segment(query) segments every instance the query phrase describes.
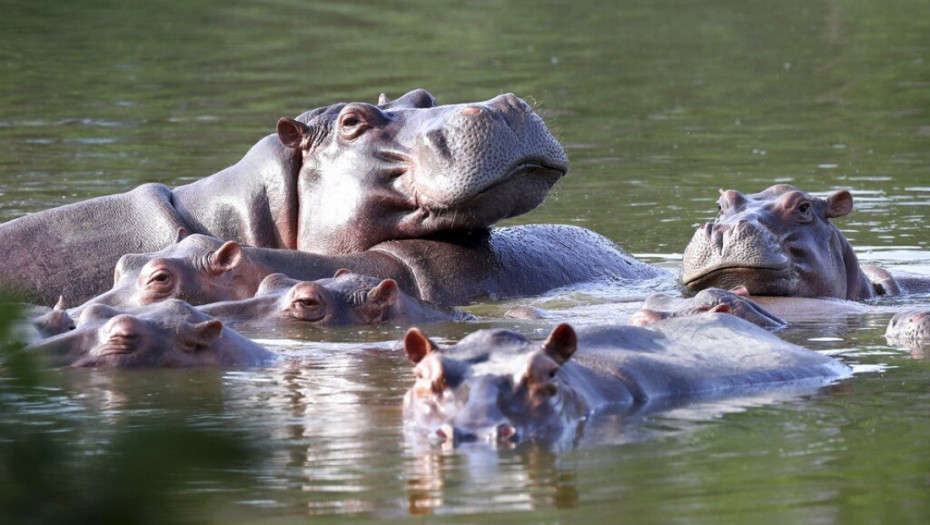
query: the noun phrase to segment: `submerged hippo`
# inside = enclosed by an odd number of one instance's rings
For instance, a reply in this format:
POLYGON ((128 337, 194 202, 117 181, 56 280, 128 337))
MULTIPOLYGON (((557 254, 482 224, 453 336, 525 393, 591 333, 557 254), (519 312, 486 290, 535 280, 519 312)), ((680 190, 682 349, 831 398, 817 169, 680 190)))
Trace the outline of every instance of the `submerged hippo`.
POLYGON ((68 304, 78 304, 104 291, 111 280, 111 270, 122 254, 158 251, 172 243, 179 228, 258 246, 330 254, 359 252, 389 240, 424 237, 441 233, 479 231, 503 219, 524 213, 540 204, 553 184, 567 172, 568 162, 563 150, 542 121, 524 101, 508 93, 483 102, 438 106, 432 94, 417 89, 391 102, 383 95, 377 105, 358 102, 333 104, 278 121, 277 132, 262 139, 236 164, 210 177, 172 189, 159 184, 145 184, 128 193, 97 198, 21 217, 0 226, 0 285, 21 291, 30 301, 50 305, 62 294, 68 304))
POLYGON ((696 315, 706 312, 727 313, 744 319, 766 329, 775 330, 786 327, 787 323, 775 314, 763 308, 751 299, 745 287, 739 287, 729 291, 716 288, 705 289, 690 297, 680 298, 665 294, 655 294, 647 298, 642 308, 631 317, 629 324, 639 326, 649 325, 670 318, 696 315))
POLYGON ((930 347, 930 310, 913 309, 895 314, 890 321, 886 330, 886 338, 890 344, 912 348, 923 348, 930 347))
POLYGON ((718 217, 697 230, 685 251, 682 263, 681 282, 693 292, 710 287, 729 289, 742 285, 755 296, 829 297, 850 300, 864 300, 880 295, 892 295, 930 290, 930 278, 892 276, 886 271, 873 266, 860 266, 852 247, 830 220, 849 214, 853 208, 853 198, 847 190, 838 191, 825 198, 815 197, 793 186, 779 184, 751 196, 733 190, 721 191, 718 217))
POLYGON ((752 324, 729 314, 709 314, 669 319, 648 328, 629 326, 599 327, 576 332, 567 324, 558 325, 541 345, 507 330, 482 330, 469 335, 455 345, 441 349, 416 328, 409 330, 404 340, 404 351, 415 367, 416 382, 404 397, 404 416, 410 428, 452 442, 469 440, 510 441, 530 439, 556 440, 570 432, 593 411, 612 406, 637 411, 664 400, 724 394, 780 384, 803 382, 815 385, 850 375, 850 369, 839 361, 789 343, 752 324))
POLYGON ((605 238, 589 230, 572 226, 536 225, 500 228, 456 236, 452 239, 414 239, 386 242, 360 253, 337 255, 314 254, 293 250, 258 248, 199 234, 189 235, 158 252, 124 255, 116 264, 113 288, 87 302, 130 308, 170 298, 179 298, 196 305, 218 301, 247 299, 255 294, 262 280, 273 273, 283 273, 297 280, 315 280, 329 277, 342 268, 381 279, 394 279, 403 291, 418 299, 441 305, 461 305, 482 297, 502 298, 541 294, 555 288, 597 279, 646 279, 664 275, 662 271, 638 261, 605 238))
POLYGON ((298 326, 364 325, 375 325, 385 323, 408 326, 412 324, 466 319, 467 315, 450 309, 440 308, 415 299, 400 290, 393 279, 382 279, 352 273, 347 270, 340 270, 332 278, 313 281, 298 281, 281 274, 271 274, 262 282, 255 297, 249 299, 211 303, 200 307, 201 311, 234 327, 272 326, 290 324, 298 326))
POLYGON ((198 366, 249 367, 269 365, 278 360, 276 355, 180 300, 169 300, 130 311, 120 310, 100 304, 83 310, 75 329, 43 340, 30 346, 28 350, 38 353, 53 366, 96 367, 185 367, 198 366))

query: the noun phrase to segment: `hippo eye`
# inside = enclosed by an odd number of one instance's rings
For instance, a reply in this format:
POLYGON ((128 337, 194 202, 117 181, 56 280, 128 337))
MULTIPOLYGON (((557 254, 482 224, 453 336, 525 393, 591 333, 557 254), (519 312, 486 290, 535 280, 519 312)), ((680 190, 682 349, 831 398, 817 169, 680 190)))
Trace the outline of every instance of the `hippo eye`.
POLYGON ((145 286, 148 290, 158 293, 164 293, 170 290, 173 283, 173 279, 171 273, 165 269, 160 269, 153 272, 148 279, 145 286))
POLYGON ((549 371, 548 376, 550 379, 555 377, 557 373, 558 369, 553 369, 549 371))
POLYGON ((370 126, 366 120, 359 114, 353 111, 350 111, 340 115, 338 125, 340 136, 346 140, 351 140, 356 138, 365 132, 370 126))

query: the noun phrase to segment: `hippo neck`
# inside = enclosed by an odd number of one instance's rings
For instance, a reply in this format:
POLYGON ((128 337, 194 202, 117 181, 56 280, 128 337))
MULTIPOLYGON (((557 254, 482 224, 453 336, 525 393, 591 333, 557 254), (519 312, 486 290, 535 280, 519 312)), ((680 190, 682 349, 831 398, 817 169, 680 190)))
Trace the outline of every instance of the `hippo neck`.
POLYGON ((840 241, 843 252, 843 259, 845 267, 846 281, 846 300, 851 300, 855 301, 869 299, 876 296, 875 288, 860 267, 858 259, 849 243, 837 229, 836 234, 840 241))
POLYGON ((284 146, 276 135, 269 135, 254 145, 239 162, 212 176, 174 189, 171 203, 176 209, 192 233, 201 233, 254 246, 297 249, 297 222, 299 203, 297 192, 297 178, 301 164, 299 153, 284 146))

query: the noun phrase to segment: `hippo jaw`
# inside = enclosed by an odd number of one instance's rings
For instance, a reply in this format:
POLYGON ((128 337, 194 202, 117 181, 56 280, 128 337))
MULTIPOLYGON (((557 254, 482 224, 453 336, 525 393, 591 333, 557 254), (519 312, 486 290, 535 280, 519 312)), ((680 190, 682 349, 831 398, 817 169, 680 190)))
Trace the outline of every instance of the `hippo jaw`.
POLYGON ((332 254, 358 252, 388 240, 426 237, 443 233, 484 229, 501 220, 525 213, 542 203, 552 186, 569 170, 565 152, 538 115, 525 102, 510 94, 479 103, 437 106, 431 95, 419 90, 420 96, 406 95, 396 101, 373 105, 361 103, 339 104, 279 122, 278 135, 284 145, 301 151, 303 160, 297 182, 299 202, 296 248, 305 251, 332 254))
POLYGON ((731 289, 744 285, 751 295, 779 295, 788 296, 797 294, 798 280, 790 259, 781 249, 781 241, 769 230, 749 221, 732 224, 708 223, 696 231, 683 256, 681 281, 691 292, 712 288, 731 289))

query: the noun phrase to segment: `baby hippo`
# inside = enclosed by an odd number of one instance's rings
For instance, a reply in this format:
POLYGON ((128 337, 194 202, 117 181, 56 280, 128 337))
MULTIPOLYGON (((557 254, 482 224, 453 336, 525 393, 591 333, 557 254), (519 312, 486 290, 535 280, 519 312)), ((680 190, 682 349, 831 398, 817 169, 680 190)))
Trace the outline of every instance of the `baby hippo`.
POLYGON ((649 325, 664 319, 694 315, 705 312, 729 313, 769 330, 777 330, 787 326, 786 322, 748 298, 748 290, 744 287, 737 287, 730 291, 714 288, 706 289, 689 298, 677 298, 664 294, 655 294, 647 298, 642 309, 631 317, 629 324, 639 326, 649 325))
POLYGON ((52 366, 94 367, 190 367, 195 366, 250 367, 271 364, 277 359, 276 355, 230 329, 223 326, 222 322, 199 311, 181 300, 173 299, 127 311, 104 305, 93 305, 83 310, 75 329, 46 339, 30 346, 29 350, 41 353, 52 366))
POLYGON ((930 310, 908 310, 910 311, 901 312, 893 316, 888 325, 886 331, 886 338, 890 344, 912 347, 930 346, 930 310))
POLYGON ((331 278, 314 281, 299 281, 282 274, 271 274, 263 280, 253 298, 243 300, 219 302, 201 306, 200 310, 235 327, 250 327, 288 324, 316 326, 343 325, 374 325, 384 323, 403 325, 445 321, 464 318, 463 314, 452 309, 442 308, 413 298, 399 289, 395 281, 391 279, 382 280, 341 269, 331 278))

